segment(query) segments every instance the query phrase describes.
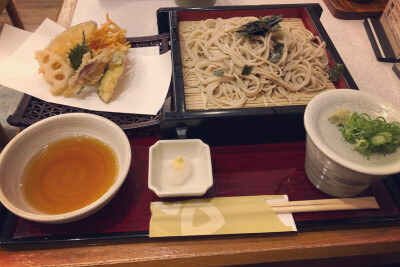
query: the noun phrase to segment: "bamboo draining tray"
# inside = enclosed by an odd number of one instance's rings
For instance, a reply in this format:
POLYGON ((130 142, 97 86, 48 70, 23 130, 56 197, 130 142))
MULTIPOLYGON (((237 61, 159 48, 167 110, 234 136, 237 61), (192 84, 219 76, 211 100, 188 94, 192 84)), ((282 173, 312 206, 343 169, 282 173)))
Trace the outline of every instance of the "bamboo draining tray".
MULTIPOLYGON (((298 98, 300 100, 291 102, 284 98, 279 98, 275 96, 271 97, 274 102, 270 102, 266 97, 262 96, 257 97, 256 99, 250 102, 246 102, 243 108, 264 107, 278 106, 301 105, 306 105, 310 102, 312 98, 321 93, 326 91, 336 89, 333 85, 328 88, 324 90, 312 93, 308 92, 307 93, 301 92, 296 95, 294 92, 289 95, 294 99, 298 98)), ((204 93, 198 88, 185 88, 185 100, 187 110, 204 110, 205 102, 204 104, 205 98, 204 93)), ((220 109, 216 105, 208 104, 206 109, 220 109)))
MULTIPOLYGON (((270 99, 265 96, 260 94, 253 100, 247 100, 242 108, 266 107, 275 106, 304 105, 307 105, 312 98, 321 93, 329 90, 336 89, 334 84, 330 81, 328 81, 327 88, 323 90, 315 92, 305 92, 301 90, 298 92, 288 94, 290 99, 283 97, 279 97, 273 94, 270 99)), ((213 103, 207 102, 206 104, 206 95, 199 87, 190 87, 185 84, 184 88, 185 102, 187 110, 210 110, 221 109, 213 103)), ((290 24, 306 28, 300 18, 286 18, 281 23, 281 25, 290 24)), ((180 26, 196 28, 196 24, 200 21, 186 21, 180 22, 180 26)), ((185 67, 183 67, 184 79, 197 79, 193 76, 186 76, 187 71, 185 67)), ((181 52, 184 59, 187 56, 186 52, 182 50, 181 52)), ((184 47, 183 42, 181 39, 181 47, 184 47)))

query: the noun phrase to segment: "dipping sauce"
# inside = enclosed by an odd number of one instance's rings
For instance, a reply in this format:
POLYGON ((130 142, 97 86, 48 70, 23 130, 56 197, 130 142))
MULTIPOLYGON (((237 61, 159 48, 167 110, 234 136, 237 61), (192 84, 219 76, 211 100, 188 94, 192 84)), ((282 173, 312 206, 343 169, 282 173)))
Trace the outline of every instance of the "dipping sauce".
POLYGON ((109 189, 116 179, 118 171, 118 164, 116 156, 113 150, 106 144, 97 139, 86 136, 73 136, 56 142, 45 147, 37 154, 33 158, 29 163, 24 173, 22 186, 26 199, 32 206, 38 210, 48 214, 57 214, 69 212, 79 209, 90 204, 98 199, 109 189))

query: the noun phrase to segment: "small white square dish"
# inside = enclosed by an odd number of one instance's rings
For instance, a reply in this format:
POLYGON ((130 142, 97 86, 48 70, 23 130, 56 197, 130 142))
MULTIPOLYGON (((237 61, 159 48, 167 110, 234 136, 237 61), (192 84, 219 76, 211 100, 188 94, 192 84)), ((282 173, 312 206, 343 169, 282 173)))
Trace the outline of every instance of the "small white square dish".
POLYGON ((205 194, 209 188, 213 186, 213 180, 211 160, 210 149, 208 145, 204 143, 199 139, 186 139, 182 140, 160 140, 150 147, 149 154, 148 187, 160 197, 200 196, 205 194))

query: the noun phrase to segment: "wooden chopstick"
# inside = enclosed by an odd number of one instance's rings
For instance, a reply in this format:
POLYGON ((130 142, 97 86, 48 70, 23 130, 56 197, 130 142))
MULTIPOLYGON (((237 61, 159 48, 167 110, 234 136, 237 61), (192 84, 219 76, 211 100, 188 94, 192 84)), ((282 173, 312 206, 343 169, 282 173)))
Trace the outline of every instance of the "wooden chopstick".
POLYGON ((358 198, 349 198, 327 199, 311 200, 299 201, 279 202, 275 202, 269 203, 270 207, 277 213, 285 213, 308 212, 323 211, 346 210, 369 209, 379 209, 379 205, 376 201, 375 197, 360 197, 358 198))

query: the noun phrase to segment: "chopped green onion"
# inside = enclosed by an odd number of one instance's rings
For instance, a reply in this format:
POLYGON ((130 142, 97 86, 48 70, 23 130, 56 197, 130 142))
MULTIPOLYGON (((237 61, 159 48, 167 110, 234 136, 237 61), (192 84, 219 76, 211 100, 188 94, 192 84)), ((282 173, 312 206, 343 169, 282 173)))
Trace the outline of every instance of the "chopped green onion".
POLYGON ((398 146, 400 146, 400 122, 387 122, 382 116, 372 120, 369 115, 365 113, 359 114, 355 111, 343 124, 341 128, 342 135, 347 142, 354 144, 354 148, 369 159, 372 152, 373 153, 379 153, 386 154, 394 152, 398 146))
POLYGON ((363 154, 368 154, 369 142, 367 140, 363 139, 358 139, 357 141, 356 139, 356 143, 355 146, 354 146, 356 150, 363 154))
POLYGON ((371 143, 376 146, 382 145, 386 143, 391 143, 392 141, 392 134, 388 132, 382 132, 377 134, 371 138, 371 143))

